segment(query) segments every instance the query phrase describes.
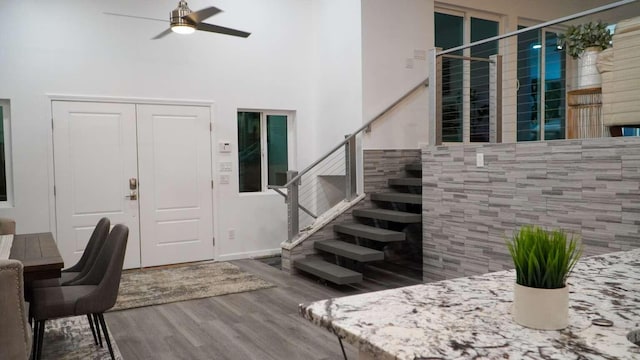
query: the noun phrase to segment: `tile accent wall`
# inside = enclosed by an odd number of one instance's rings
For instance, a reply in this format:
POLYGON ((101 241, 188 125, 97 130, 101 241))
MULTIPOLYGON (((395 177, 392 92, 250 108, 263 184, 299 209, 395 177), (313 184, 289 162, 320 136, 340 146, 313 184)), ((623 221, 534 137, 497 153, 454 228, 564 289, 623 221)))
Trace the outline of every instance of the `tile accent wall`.
MULTIPOLYGON (((364 190, 366 194, 383 191, 390 191, 387 185, 387 180, 390 178, 406 176, 404 168, 407 164, 419 162, 421 150, 415 149, 403 149, 401 150, 364 150, 364 190)), ((355 222, 352 216, 352 210, 357 209, 371 207, 369 196, 367 197, 341 215, 300 244, 292 250, 282 250, 282 270, 293 273, 292 261, 299 259, 315 254, 314 245, 315 241, 323 240, 338 239, 338 235, 333 232, 333 225, 341 223, 345 224, 355 222)))
POLYGON ((535 224, 550 228, 561 228, 579 236, 584 244, 585 256, 630 249, 640 247, 640 138, 605 138, 501 144, 463 145, 426 147, 422 151, 423 185, 423 275, 425 282, 492 272, 513 267, 505 242, 512 236, 514 230, 525 224, 535 224), (476 156, 479 152, 484 154, 485 167, 476 167, 476 156))

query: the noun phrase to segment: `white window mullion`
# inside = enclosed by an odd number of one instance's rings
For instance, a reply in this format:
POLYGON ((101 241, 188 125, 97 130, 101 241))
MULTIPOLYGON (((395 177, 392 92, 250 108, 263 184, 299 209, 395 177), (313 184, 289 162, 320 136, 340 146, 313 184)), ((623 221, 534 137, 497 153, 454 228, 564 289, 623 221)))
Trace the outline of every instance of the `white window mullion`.
POLYGON ((267 139, 267 114, 264 112, 261 113, 260 131, 261 153, 261 182, 263 191, 268 191, 268 157, 267 150, 268 152, 267 139))

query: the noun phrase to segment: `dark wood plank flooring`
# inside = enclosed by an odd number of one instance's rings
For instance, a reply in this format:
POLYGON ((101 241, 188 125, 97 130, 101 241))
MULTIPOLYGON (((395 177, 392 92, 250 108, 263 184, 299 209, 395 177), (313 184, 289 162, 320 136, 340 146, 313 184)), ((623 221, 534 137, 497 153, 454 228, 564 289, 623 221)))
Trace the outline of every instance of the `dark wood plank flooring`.
MULTIPOLYGON (((275 284, 275 288, 189 301, 107 313, 105 318, 125 360, 147 359, 239 359, 284 360, 293 359, 316 360, 343 359, 336 336, 304 320, 298 313, 298 304, 324 299, 415 284, 421 282, 414 276, 400 276, 386 269, 370 267, 364 275, 375 276, 375 281, 368 278, 356 286, 336 286, 322 283, 311 277, 303 275, 291 275, 257 260, 241 260, 232 262, 241 268, 275 284)), ((352 345, 344 344, 350 359, 357 359, 357 350, 352 345)))

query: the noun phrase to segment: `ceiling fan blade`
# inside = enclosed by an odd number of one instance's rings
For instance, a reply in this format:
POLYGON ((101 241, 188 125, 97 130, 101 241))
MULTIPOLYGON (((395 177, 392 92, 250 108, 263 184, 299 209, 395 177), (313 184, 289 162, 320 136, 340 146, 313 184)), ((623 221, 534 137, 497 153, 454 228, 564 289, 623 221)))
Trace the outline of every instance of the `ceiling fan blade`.
POLYGON ((223 11, 215 7, 208 7, 195 12, 190 13, 182 18, 187 19, 195 24, 199 24, 200 23, 206 19, 223 11))
POLYGON ((196 25, 196 29, 211 32, 247 38, 251 33, 224 27, 205 23, 200 23, 196 25))
POLYGON ((106 12, 102 12, 107 15, 108 15, 124 17, 140 19, 147 20, 158 21, 167 23, 169 21, 165 19, 161 19, 145 17, 129 15, 116 13, 106 12))
POLYGON ((159 39, 171 33, 172 31, 170 27, 159 34, 152 38, 152 40, 154 40, 159 39))

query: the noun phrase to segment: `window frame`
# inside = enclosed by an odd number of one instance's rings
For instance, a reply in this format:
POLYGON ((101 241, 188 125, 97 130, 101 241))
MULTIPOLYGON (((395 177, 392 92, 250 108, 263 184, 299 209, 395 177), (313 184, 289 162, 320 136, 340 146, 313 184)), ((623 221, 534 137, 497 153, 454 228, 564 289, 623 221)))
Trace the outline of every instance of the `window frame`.
POLYGON ((0 105, 2 113, 4 145, 5 167, 5 176, 7 196, 7 201, 0 201, 0 208, 10 208, 14 206, 13 187, 12 149, 11 134, 11 103, 9 99, 0 99, 0 105))
MULTIPOLYGON (((238 193, 242 195, 259 194, 263 193, 276 192, 268 187, 268 173, 269 175, 268 162, 267 121, 268 116, 285 116, 287 119, 287 166, 289 170, 295 167, 295 160, 296 156, 295 149, 295 111, 281 110, 263 110, 239 108, 236 112, 236 126, 238 121, 237 117, 238 113, 243 112, 260 113, 260 148, 261 170, 260 174, 261 190, 257 191, 240 191, 239 185, 240 177, 239 169, 238 172, 238 193)), ((235 158, 238 159, 238 169, 240 168, 239 156, 235 158)), ((236 137, 238 140, 239 131, 236 137)))

